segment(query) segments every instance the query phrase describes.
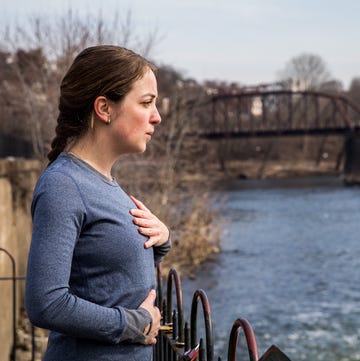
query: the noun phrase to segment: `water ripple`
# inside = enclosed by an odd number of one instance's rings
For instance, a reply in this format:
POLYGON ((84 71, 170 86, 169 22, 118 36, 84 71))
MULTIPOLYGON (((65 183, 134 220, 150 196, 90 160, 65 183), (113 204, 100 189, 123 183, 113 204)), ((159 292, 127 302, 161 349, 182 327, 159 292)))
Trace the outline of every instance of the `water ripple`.
POLYGON ((360 188, 347 188, 334 179, 308 180, 304 183, 281 180, 278 186, 275 181, 252 182, 239 182, 238 186, 234 183, 229 191, 223 190, 229 200, 222 204, 224 216, 227 220, 222 242, 223 252, 210 264, 203 267, 196 279, 183 281, 185 298, 191 298, 192 291, 197 288, 205 289, 211 303, 217 352, 225 358, 228 337, 232 323, 237 317, 246 317, 251 323, 256 333, 260 354, 274 342, 293 360, 360 361, 360 244, 359 239, 360 225, 360 188))

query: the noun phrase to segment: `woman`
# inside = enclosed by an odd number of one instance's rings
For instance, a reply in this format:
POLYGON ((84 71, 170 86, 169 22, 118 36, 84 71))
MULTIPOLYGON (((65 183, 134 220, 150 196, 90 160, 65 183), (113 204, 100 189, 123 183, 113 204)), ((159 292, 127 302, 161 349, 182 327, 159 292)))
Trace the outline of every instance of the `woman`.
POLYGON ((28 262, 26 286, 26 308, 31 322, 37 326, 51 330, 44 360, 55 361, 111 361, 115 360, 138 361, 152 360, 152 350, 160 325, 160 311, 155 305, 155 281, 154 266, 170 249, 169 230, 143 203, 125 193, 111 175, 112 166, 122 154, 144 152, 149 141, 161 119, 156 107, 157 87, 153 64, 128 49, 112 46, 97 46, 86 49, 78 55, 62 81, 60 94, 58 123, 51 150, 48 155, 50 163, 39 179, 35 189, 32 205, 33 232, 28 262))

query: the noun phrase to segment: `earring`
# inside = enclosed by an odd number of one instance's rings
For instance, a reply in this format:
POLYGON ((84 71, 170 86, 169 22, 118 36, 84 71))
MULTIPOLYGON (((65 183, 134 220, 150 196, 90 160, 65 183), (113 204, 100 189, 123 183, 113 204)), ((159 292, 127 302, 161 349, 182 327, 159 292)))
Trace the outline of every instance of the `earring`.
POLYGON ((92 130, 94 127, 94 115, 92 112, 91 117, 90 126, 92 130))
POLYGON ((110 116, 110 114, 106 122, 106 125, 110 125, 111 121, 110 116))

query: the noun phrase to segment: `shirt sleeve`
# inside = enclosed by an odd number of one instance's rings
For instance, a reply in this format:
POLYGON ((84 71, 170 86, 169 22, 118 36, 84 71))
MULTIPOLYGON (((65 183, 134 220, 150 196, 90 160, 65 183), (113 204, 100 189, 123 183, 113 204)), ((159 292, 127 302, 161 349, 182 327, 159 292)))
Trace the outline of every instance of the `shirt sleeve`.
POLYGON ((144 334, 144 330, 148 324, 152 322, 151 314, 144 308, 140 307, 139 309, 133 310, 126 309, 124 308, 126 320, 126 325, 124 330, 120 338, 120 341, 125 341, 127 340, 131 342, 141 343, 144 344, 146 339, 146 335, 144 334))
POLYGON ((36 326, 52 330, 74 337, 93 339, 114 344, 119 342, 121 334, 125 327, 126 321, 124 310, 120 307, 111 308, 98 305, 81 298, 71 293, 69 282, 74 248, 86 218, 86 208, 76 184, 71 178, 59 172, 52 172, 39 181, 35 191, 32 206, 33 227, 32 238, 28 260, 28 265, 26 283, 25 304, 29 319, 36 326))
POLYGON ((154 249, 154 256, 155 266, 157 266, 161 261, 164 256, 170 251, 171 247, 171 236, 170 234, 168 241, 162 245, 157 247, 153 247, 154 249))

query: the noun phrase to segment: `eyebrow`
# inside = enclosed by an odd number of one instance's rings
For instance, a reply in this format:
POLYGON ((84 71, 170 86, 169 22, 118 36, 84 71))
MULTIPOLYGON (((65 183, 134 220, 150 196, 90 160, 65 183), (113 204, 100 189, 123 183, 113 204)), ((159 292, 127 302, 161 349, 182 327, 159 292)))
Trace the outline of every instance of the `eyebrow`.
POLYGON ((152 98, 157 98, 157 96, 155 94, 151 93, 148 93, 144 94, 140 97, 145 97, 150 96, 152 98))

